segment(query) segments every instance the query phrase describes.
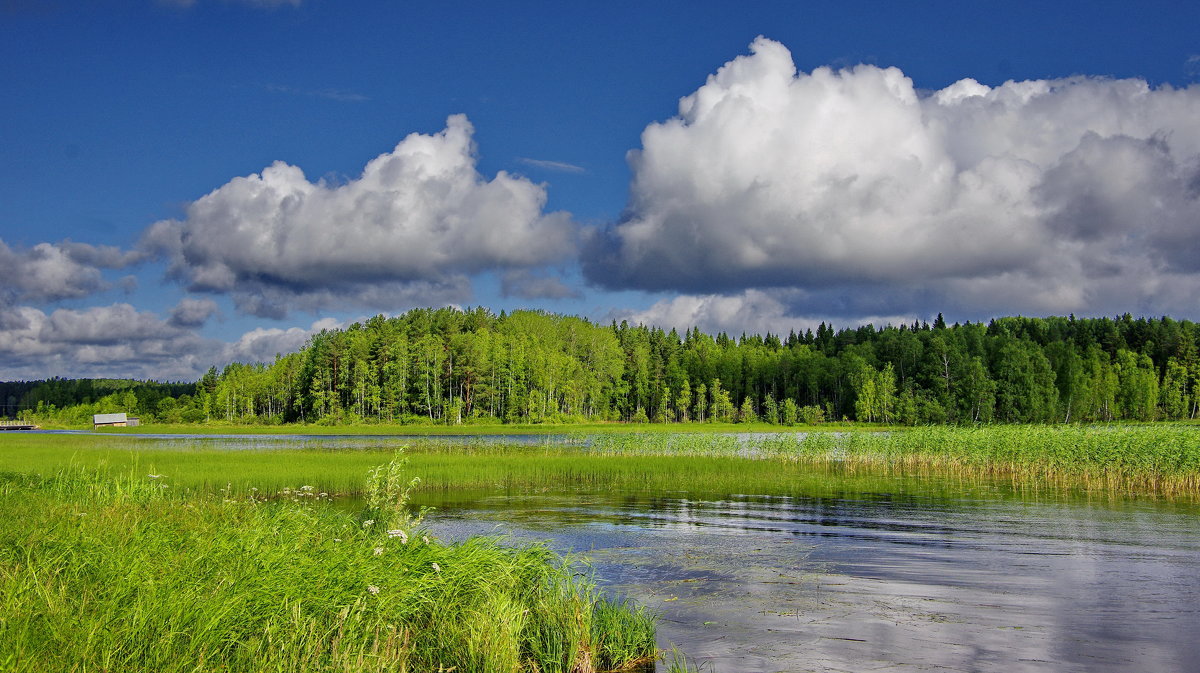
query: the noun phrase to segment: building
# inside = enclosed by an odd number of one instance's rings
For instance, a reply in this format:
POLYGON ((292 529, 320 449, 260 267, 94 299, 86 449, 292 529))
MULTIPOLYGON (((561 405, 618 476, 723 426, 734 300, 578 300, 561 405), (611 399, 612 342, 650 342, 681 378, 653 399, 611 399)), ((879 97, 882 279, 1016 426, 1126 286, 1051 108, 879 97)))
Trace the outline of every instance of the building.
POLYGON ((110 413, 108 414, 94 414, 93 419, 94 429, 102 427, 135 427, 140 425, 140 419, 136 417, 128 417, 126 413, 110 413))

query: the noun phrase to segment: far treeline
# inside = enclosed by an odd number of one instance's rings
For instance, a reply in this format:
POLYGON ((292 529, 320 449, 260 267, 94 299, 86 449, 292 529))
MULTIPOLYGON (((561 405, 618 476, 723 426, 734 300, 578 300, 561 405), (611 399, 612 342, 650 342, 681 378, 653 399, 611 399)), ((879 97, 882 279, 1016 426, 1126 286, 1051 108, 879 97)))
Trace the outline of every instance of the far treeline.
POLYGON ((27 417, 40 408, 43 416, 52 410, 56 416, 66 415, 90 421, 90 414, 120 411, 126 411, 134 415, 138 413, 155 414, 163 400, 186 396, 190 398, 196 387, 194 383, 165 383, 127 379, 70 379, 54 378, 48 380, 8 382, 0 381, 0 417, 14 418, 19 416, 27 417))
POLYGON ((125 411, 163 422, 304 423, 530 423, 583 421, 672 422, 762 422, 786 425, 848 420, 882 424, 1033 423, 1174 420, 1196 418, 1200 409, 1200 330, 1195 323, 1166 318, 1001 317, 990 322, 946 325, 940 315, 934 323, 835 330, 828 326, 787 335, 707 335, 694 328, 684 333, 628 324, 599 325, 577 317, 527 311, 496 315, 483 307, 465 311, 448 309, 417 309, 391 319, 379 316, 346 328, 315 333, 301 351, 279 356, 272 364, 234 364, 210 371, 186 393, 156 396, 133 389, 78 405, 31 397, 29 416, 68 424, 86 422, 92 412, 125 411))

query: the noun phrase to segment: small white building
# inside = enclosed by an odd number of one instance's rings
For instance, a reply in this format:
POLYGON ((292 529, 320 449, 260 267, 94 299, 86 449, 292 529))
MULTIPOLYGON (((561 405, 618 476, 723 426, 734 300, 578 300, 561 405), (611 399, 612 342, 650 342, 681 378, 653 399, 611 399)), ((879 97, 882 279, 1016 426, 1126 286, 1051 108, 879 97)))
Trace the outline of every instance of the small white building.
POLYGON ((105 427, 137 427, 140 423, 140 419, 136 417, 128 417, 126 413, 95 414, 93 417, 94 428, 105 427))

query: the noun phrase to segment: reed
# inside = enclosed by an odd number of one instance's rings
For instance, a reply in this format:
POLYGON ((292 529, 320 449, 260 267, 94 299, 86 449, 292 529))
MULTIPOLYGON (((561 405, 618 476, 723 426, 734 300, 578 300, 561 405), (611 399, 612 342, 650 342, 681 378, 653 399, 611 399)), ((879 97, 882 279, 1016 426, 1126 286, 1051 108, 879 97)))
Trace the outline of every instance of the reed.
POLYGON ((364 491, 367 508, 357 513, 329 506, 326 495, 312 487, 289 488, 287 498, 221 491, 181 493, 168 477, 71 467, 49 476, 6 474, 0 483, 0 669, 7 671, 474 671, 585 672, 620 669, 643 664, 654 656, 654 618, 639 608, 603 596, 578 566, 541 546, 505 547, 488 538, 443 545, 420 526, 420 515, 407 507, 413 483, 398 462, 374 471, 364 491))
POLYGON ((763 445, 764 452, 785 460, 822 462, 831 460, 912 471, 1002 476, 1026 483, 1130 493, 1163 494, 1200 494, 1200 433, 1188 426, 1117 425, 1113 426, 1030 426, 928 427, 893 433, 814 434, 763 445))
POLYGON ((991 479, 1023 489, 1047 487, 1155 495, 1200 496, 1200 431, 1187 425, 1003 426, 934 426, 884 433, 835 432, 732 434, 607 433, 599 435, 573 435, 556 444, 523 445, 464 440, 363 438, 311 441, 296 439, 157 439, 122 436, 44 435, 0 436, 0 471, 49 474, 70 464, 119 472, 132 469, 169 474, 177 488, 211 491, 222 488, 244 495, 252 488, 271 494, 302 483, 336 495, 361 495, 362 475, 401 446, 408 446, 412 469, 423 477, 418 494, 465 489, 500 491, 551 489, 627 489, 648 492, 795 494, 871 486, 844 480, 855 478, 909 482, 931 477, 991 479))

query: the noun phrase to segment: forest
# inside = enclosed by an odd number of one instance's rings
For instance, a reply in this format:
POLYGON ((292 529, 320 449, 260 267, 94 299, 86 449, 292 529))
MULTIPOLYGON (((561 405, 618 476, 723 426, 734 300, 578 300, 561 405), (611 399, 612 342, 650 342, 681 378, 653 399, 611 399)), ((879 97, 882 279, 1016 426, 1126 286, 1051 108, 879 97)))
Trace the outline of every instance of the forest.
POLYGON ((6 394, 23 417, 67 424, 87 423, 92 413, 124 410, 158 422, 287 423, 555 423, 613 421, 652 423, 711 422, 762 422, 785 425, 854 421, 879 424, 1055 423, 1194 419, 1200 410, 1200 331, 1195 323, 1163 318, 1003 317, 985 323, 946 324, 941 315, 932 323, 834 329, 828 325, 788 335, 708 335, 694 328, 684 333, 622 322, 603 326, 582 318, 535 311, 494 312, 481 308, 416 309, 395 317, 378 316, 346 328, 315 333, 299 352, 278 355, 272 363, 234 363, 211 369, 195 385, 134 382, 111 392, 96 382, 57 380, 20 384, 19 394, 6 394))

